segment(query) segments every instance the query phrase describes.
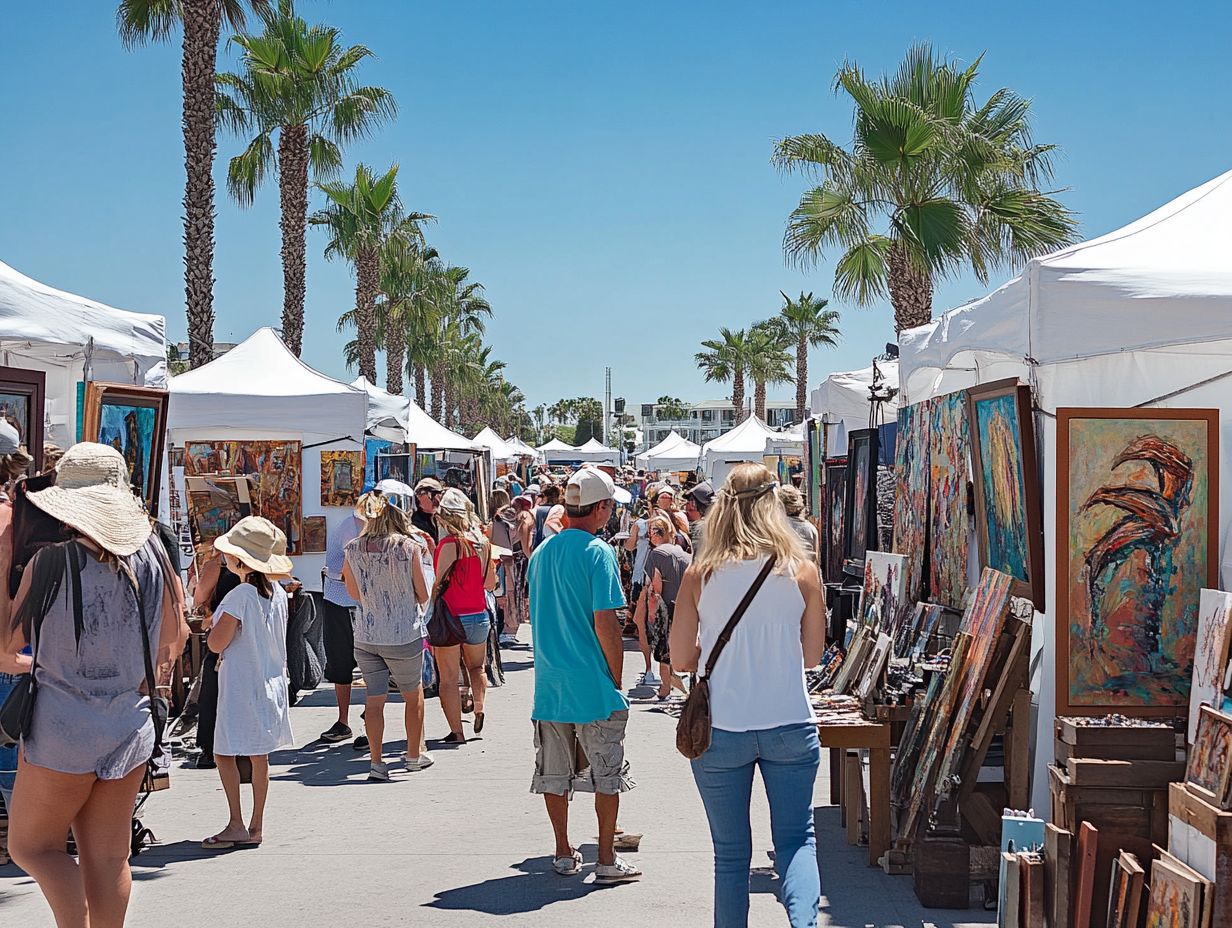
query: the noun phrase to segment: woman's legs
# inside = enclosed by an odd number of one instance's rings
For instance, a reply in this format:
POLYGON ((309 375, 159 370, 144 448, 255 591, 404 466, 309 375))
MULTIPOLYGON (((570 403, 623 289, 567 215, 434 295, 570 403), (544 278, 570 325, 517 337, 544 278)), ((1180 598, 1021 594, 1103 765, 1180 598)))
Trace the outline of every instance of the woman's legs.
POLYGON ((96 779, 92 774, 79 775, 65 774, 29 764, 20 755, 9 822, 8 849, 13 860, 37 882, 53 912, 58 928, 87 928, 89 922, 86 895, 81 870, 66 851, 68 832, 71 824, 87 801, 96 779))
POLYGON ((474 645, 468 644, 462 646, 463 657, 470 682, 475 714, 482 713, 484 709, 487 680, 485 669, 485 663, 487 655, 487 643, 474 645))
POLYGON ((384 693, 378 696, 373 696, 370 689, 366 699, 364 716, 365 732, 369 740, 369 744, 371 763, 378 764, 382 762, 383 748, 384 722, 384 709, 387 698, 384 693))
POLYGON ((452 733, 462 734, 461 701, 458 686, 460 678, 460 650, 458 646, 433 648, 439 675, 439 699, 442 709, 452 733))
POLYGON ((752 840, 749 812, 754 767, 756 763, 756 739, 754 733, 738 733, 713 730, 710 748, 699 758, 692 761, 692 770, 707 814, 715 856, 714 928, 747 928, 749 897, 749 871, 752 853, 752 840))
POLYGON ((253 811, 248 828, 249 841, 260 843, 262 839, 263 825, 263 819, 269 788, 269 766, 268 755, 250 756, 252 768, 253 811))
POLYGON ((781 880, 781 896, 792 928, 813 928, 817 925, 821 887, 815 839, 812 796, 820 762, 820 748, 816 726, 810 724, 788 726, 757 733, 760 757, 759 765, 769 801, 773 840, 776 854, 775 865, 781 880))
POLYGON ((128 860, 131 854, 132 822, 135 799, 146 770, 144 764, 119 780, 97 780, 84 806, 79 812, 72 825, 78 852, 81 878, 87 902, 90 928, 123 928, 131 889, 131 873, 128 860))
MULTIPOLYGON (((240 774, 235 755, 214 754, 221 783, 228 803, 229 817, 226 827, 214 837, 221 841, 238 841, 247 840, 249 832, 244 822, 240 801, 240 774)), ((254 768, 254 784, 255 784, 256 772, 254 768)))

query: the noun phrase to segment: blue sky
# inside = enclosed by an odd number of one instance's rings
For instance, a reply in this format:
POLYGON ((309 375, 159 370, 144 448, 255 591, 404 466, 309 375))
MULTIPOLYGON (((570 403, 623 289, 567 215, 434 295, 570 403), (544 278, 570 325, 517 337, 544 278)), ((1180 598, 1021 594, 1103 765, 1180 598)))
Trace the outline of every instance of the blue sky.
MULTIPOLYGON (((830 295, 832 264, 805 272, 786 266, 780 249, 783 225, 805 182, 777 174, 768 161, 774 138, 810 130, 850 138, 850 106, 830 91, 835 66, 850 58, 872 73, 892 69, 910 43, 923 40, 966 61, 985 51, 979 95, 1005 85, 1034 100, 1036 138, 1063 146, 1056 179, 1087 237, 1110 230, 1232 167, 1232 76, 1228 58, 1232 16, 1226 3, 1000 4, 805 2, 422 2, 418 0, 300 0, 299 9, 310 20, 331 22, 378 53, 363 77, 396 93, 400 118, 348 153, 381 168, 396 160, 407 206, 440 217, 428 234, 444 256, 485 284, 495 312, 489 338, 531 403, 603 392, 603 366, 612 366, 614 393, 640 403, 668 393, 692 400, 721 396, 727 389, 702 383, 691 356, 721 325, 740 327, 777 311, 779 289, 830 295)), ((112 0, 67 0, 8 9, 0 65, 0 191, 0 259, 41 280, 124 308, 166 314, 171 338, 183 337, 181 204, 183 182, 178 43, 126 51, 116 38, 112 0)), ((276 187, 271 184, 247 210, 218 195, 216 339, 235 340, 279 319, 282 301, 276 187)), ((333 376, 347 377, 334 320, 354 302, 349 268, 322 258, 323 238, 309 233, 306 361, 333 376)), ((814 384, 827 371, 861 368, 894 336, 888 303, 866 309, 834 304, 842 313, 843 345, 811 356, 814 384)), ((938 285, 936 313, 985 292, 970 276, 938 285)), ((222 136, 216 168, 219 179, 242 142, 222 136)))

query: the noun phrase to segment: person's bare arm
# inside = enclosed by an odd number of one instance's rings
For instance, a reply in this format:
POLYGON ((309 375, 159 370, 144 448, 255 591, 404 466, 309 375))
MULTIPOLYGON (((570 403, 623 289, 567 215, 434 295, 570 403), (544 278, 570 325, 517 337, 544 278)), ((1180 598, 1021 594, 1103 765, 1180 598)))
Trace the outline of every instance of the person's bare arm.
POLYGON ((175 663, 182 653, 189 636, 189 630, 185 614, 186 609, 182 583, 178 575, 172 574, 169 583, 164 583, 164 595, 162 603, 162 619, 156 656, 156 683, 163 687, 169 683, 175 663))
POLYGON ((698 670, 700 655, 698 602, 701 588, 700 579, 694 568, 690 566, 683 575, 677 597, 669 639, 669 648, 672 666, 675 671, 693 672, 698 670))
POLYGON ((635 551, 637 546, 640 528, 640 524, 635 522, 631 529, 629 538, 624 541, 624 548, 628 551, 635 551))
POLYGON ((523 513, 519 518, 518 530, 520 538, 523 553, 528 556, 530 554, 530 550, 533 538, 533 529, 534 519, 527 513, 523 513))
POLYGON ((485 591, 495 591, 498 585, 497 561, 492 559, 490 546, 485 543, 479 547, 478 554, 482 558, 485 565, 485 574, 484 587, 485 591))
POLYGON ((342 572, 342 578, 347 593, 350 598, 358 602, 360 599, 360 590, 356 579, 350 568, 349 561, 345 559, 342 572))
POLYGON ((561 504, 553 506, 545 520, 545 526, 551 527, 556 533, 563 531, 565 508, 561 504))
POLYGON ((206 641, 210 650, 217 654, 222 654, 232 641, 239 629, 240 623, 236 617, 226 612, 221 612, 216 615, 215 621, 206 641))
POLYGON ((423 570, 422 560, 416 552, 411 559, 411 566, 413 586, 417 603, 421 606, 425 605, 429 598, 425 576, 423 570))
POLYGON ((612 678, 618 689, 623 689, 622 679, 623 669, 623 640, 621 626, 615 609, 596 611, 594 615, 595 631, 608 664, 612 678))
POLYGON ((820 583, 819 572, 814 564, 801 564, 797 571, 796 579, 805 601, 805 609, 803 614, 801 636, 805 668, 813 668, 820 662, 825 646, 825 595, 820 583))
POLYGON ((436 577, 434 593, 439 590, 444 577, 456 560, 456 553, 457 545, 456 541, 452 544, 444 545, 440 548, 435 565, 436 577))
MULTIPOLYGON (((0 625, 0 654, 4 655, 5 661, 14 658, 29 642, 24 631, 21 627, 14 628, 11 621, 0 625)), ((33 558, 23 571, 17 593, 12 602, 12 616, 16 616, 28 597, 34 572, 32 568, 34 562, 33 558)))

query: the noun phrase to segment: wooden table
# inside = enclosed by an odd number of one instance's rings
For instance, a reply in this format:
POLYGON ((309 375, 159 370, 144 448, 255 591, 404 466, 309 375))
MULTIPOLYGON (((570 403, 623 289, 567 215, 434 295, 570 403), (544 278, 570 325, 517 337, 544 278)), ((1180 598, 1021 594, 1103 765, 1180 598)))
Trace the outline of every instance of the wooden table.
POLYGON ((890 775, 890 723, 865 722, 853 725, 828 725, 819 722, 819 736, 822 747, 831 749, 831 796, 833 802, 836 795, 834 776, 838 772, 842 784, 841 797, 849 844, 858 842, 860 810, 863 796, 863 782, 859 758, 848 758, 840 764, 837 759, 851 750, 869 750, 870 786, 868 799, 869 819, 869 866, 878 866, 880 859, 890 847, 891 840, 889 787, 890 775))

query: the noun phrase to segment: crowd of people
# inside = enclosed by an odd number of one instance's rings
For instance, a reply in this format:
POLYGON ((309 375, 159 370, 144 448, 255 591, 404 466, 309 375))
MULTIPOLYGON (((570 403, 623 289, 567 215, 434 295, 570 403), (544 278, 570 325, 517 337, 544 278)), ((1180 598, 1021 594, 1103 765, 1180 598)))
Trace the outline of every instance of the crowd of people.
MULTIPOLYGON (((459 748, 484 731, 488 713, 488 672, 494 649, 534 648, 533 793, 542 794, 554 838, 552 870, 567 877, 583 871, 582 856, 569 839, 569 805, 575 791, 593 793, 598 823, 597 883, 639 880, 642 870, 619 853, 637 850, 641 836, 619 828, 620 795, 636 786, 624 748, 631 701, 624 683, 625 637, 635 638, 645 668, 635 683, 660 702, 685 696, 700 673, 710 682, 713 734, 709 749, 691 764, 715 845, 715 925, 746 924, 751 843, 748 813, 754 768, 761 770, 770 803, 776 859, 791 925, 815 925, 820 890, 812 822, 812 788, 821 755, 803 672, 822 657, 825 609, 818 565, 816 529, 802 518, 802 499, 761 464, 741 464, 718 489, 707 482, 671 482, 628 468, 582 468, 498 477, 486 507, 430 476, 417 482, 411 502, 374 487, 329 534, 322 591, 325 679, 334 689, 338 717, 319 739, 368 752, 370 782, 392 780, 385 713, 389 693, 401 694, 406 742, 400 770, 413 774, 430 768, 424 688, 434 687, 447 731, 436 743, 459 748), (362 735, 351 729, 351 700, 357 672, 363 685, 362 735)), ((271 753, 295 746, 287 672, 288 596, 300 595, 284 533, 266 519, 249 515, 212 543, 213 557, 199 558, 184 589, 174 537, 151 520, 131 491, 123 458, 106 446, 82 443, 66 452, 52 481, 18 480, 30 461, 0 421, 0 470, 7 492, 0 506, 0 697, 33 672, 28 711, 18 727, 20 750, 0 748, 0 790, 8 810, 11 857, 38 882, 61 925, 122 925, 129 892, 128 855, 133 804, 150 762, 164 750, 167 684, 188 635, 186 610, 197 607, 208 647, 198 689, 197 767, 216 767, 227 803, 226 825, 201 843, 210 851, 262 844, 271 753), (31 512, 39 517, 37 545, 29 544, 31 512), (251 784, 250 813, 244 817, 241 786, 251 784), (65 853, 64 835, 72 831, 78 860, 65 853)))

